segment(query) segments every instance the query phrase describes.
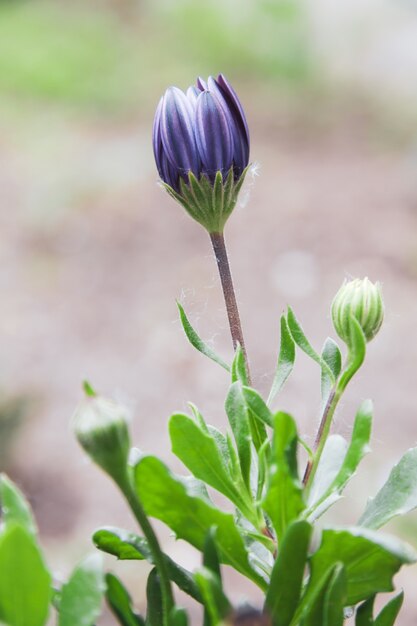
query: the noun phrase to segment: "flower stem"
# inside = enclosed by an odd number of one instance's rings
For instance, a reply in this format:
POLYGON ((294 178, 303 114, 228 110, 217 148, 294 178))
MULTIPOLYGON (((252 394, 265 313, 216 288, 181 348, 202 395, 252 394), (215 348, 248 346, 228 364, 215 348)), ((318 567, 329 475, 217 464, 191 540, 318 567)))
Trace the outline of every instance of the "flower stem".
POLYGON ((168 573, 165 557, 160 547, 158 539, 138 497, 135 492, 128 476, 126 475, 124 480, 119 482, 118 484, 124 495, 148 543, 160 581, 163 607, 163 620, 164 626, 169 626, 169 617, 174 604, 173 596, 170 579, 168 573))
POLYGON ((248 358, 244 341, 238 308, 233 284, 224 237, 223 233, 210 233, 211 240, 220 276, 227 312, 232 340, 234 349, 240 344, 245 361, 249 385, 251 385, 251 379, 248 358))
POLYGON ((310 487, 312 483, 327 439, 329 434, 335 410, 342 394, 342 391, 339 386, 335 386, 330 393, 324 408, 314 445, 314 453, 312 458, 308 461, 303 480, 303 483, 308 493, 310 487))

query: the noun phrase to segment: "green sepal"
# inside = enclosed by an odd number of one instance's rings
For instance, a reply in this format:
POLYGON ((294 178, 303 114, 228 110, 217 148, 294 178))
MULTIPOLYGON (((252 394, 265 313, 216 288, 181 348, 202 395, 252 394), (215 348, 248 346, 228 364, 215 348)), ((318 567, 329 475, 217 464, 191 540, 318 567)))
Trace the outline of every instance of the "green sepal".
POLYGON ((235 181, 232 167, 224 179, 220 170, 216 174, 213 183, 203 174, 198 178, 190 171, 188 175, 188 184, 181 177, 179 183, 179 193, 163 181, 162 185, 171 197, 181 204, 192 218, 199 223, 210 233, 221 233, 236 204, 238 195, 250 166, 247 166, 237 181, 235 181))

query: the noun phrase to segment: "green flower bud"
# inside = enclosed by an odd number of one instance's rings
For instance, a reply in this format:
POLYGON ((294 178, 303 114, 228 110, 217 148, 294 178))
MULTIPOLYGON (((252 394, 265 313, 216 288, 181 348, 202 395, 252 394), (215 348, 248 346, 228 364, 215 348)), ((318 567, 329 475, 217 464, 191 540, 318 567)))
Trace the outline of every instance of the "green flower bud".
POLYGON ((350 320, 352 315, 357 320, 368 342, 372 340, 379 330, 382 324, 384 315, 384 308, 380 284, 371 282, 367 277, 363 279, 355 279, 351 281, 345 281, 333 300, 332 307, 332 317, 335 330, 341 339, 349 346, 351 342, 351 327, 350 320))
POLYGON ((77 408, 72 421, 75 434, 80 444, 93 461, 98 465, 118 483, 125 480, 130 446, 130 440, 126 417, 126 408, 112 401, 97 395, 87 382, 84 386, 86 397, 77 408))

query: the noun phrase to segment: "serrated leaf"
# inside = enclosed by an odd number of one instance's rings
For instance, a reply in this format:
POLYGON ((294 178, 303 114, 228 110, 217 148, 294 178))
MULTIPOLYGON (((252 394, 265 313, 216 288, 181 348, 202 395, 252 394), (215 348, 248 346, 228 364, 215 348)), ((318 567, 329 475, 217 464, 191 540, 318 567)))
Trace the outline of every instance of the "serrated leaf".
POLYGON ((278 412, 274 418, 274 434, 270 462, 267 491, 263 503, 263 507, 269 516, 277 534, 279 544, 289 524, 299 516, 305 507, 302 488, 299 480, 297 462, 297 448, 298 438, 296 426, 294 419, 286 413, 278 412))
POLYGON ((373 615, 373 611, 375 599, 375 595, 373 595, 358 606, 356 611, 355 620, 355 626, 374 626, 373 615))
POLYGON ((232 364, 231 373, 232 383, 239 381, 244 385, 248 385, 248 380, 247 369, 244 354, 240 344, 237 344, 234 358, 232 364))
POLYGON ((101 612, 101 604, 105 589, 104 577, 102 567, 102 557, 98 554, 92 554, 84 559, 74 570, 69 580, 62 588, 59 615, 58 626, 90 626, 95 623, 101 612))
POLYGON ((265 605, 268 613, 272 618, 273 626, 289 626, 299 603, 311 536, 312 526, 305 521, 296 521, 289 526, 284 536, 272 571, 270 583, 266 597, 265 605))
POLYGON ((156 569, 153 569, 150 573, 148 577, 146 590, 147 602, 146 626, 164 626, 163 602, 162 597, 162 593, 159 578, 156 569))
POLYGON ((282 315, 280 322, 281 333, 280 342, 280 347, 277 365, 275 374, 269 395, 267 403, 269 405, 280 391, 291 373, 292 372, 295 360, 295 344, 289 329, 285 315, 282 315))
POLYGON ((183 329, 189 341, 193 347, 229 372, 230 368, 224 360, 207 344, 201 339, 190 323, 182 306, 178 301, 177 304, 183 329))
POLYGON ((332 385, 335 383, 335 378, 332 371, 326 362, 322 358, 313 348, 307 339, 301 326, 296 318, 294 313, 290 307, 288 307, 287 316, 287 323, 293 339, 300 349, 304 352, 313 360, 321 366, 322 370, 324 370, 331 381, 332 385))
MULTIPOLYGON (((373 413, 373 404, 369 399, 362 403, 356 415, 351 437, 350 443, 340 468, 330 485, 326 488, 322 494, 311 498, 312 505, 310 509, 315 512, 314 519, 328 508, 327 504, 335 501, 355 473, 360 462, 369 450, 369 443, 371 434, 373 413)), ((312 494, 313 496, 314 485, 316 481, 313 484, 312 494)), ((320 471, 320 464, 317 473, 317 475, 320 471)), ((332 439, 329 437, 328 442, 332 439)))
POLYGON ((237 448, 240 467, 244 483, 249 490, 250 486, 251 452, 251 436, 248 410, 240 382, 236 382, 231 385, 228 393, 225 404, 226 413, 233 433, 237 448))
POLYGON ((124 586, 118 578, 109 572, 105 577, 106 585, 106 597, 109 607, 121 626, 144 626, 145 622, 141 617, 134 612, 130 595, 124 586))
POLYGON ((250 566, 247 553, 241 536, 236 526, 232 515, 221 511, 200 498, 188 493, 184 484, 174 476, 158 458, 149 456, 142 459, 134 469, 136 490, 147 514, 162 521, 170 527, 178 537, 183 539, 202 552, 207 532, 213 526, 217 527, 216 541, 221 561, 226 564, 232 565, 235 569, 255 582, 261 589, 265 589, 265 582, 250 566), (175 508, 171 505, 175 501, 175 508))
POLYGON ((211 570, 204 567, 195 572, 194 576, 201 593, 205 607, 210 618, 210 622, 211 626, 219 626, 224 623, 224 619, 231 613, 232 608, 230 603, 224 593, 222 589, 221 583, 217 575, 211 570))
POLYGON ((0 479, 0 499, 1 511, 3 520, 6 525, 17 523, 27 529, 31 534, 36 535, 37 531, 36 523, 33 516, 30 506, 24 495, 10 479, 5 474, 1 474, 0 479))
POLYGON ((341 562, 345 566, 347 578, 347 605, 353 605, 376 593, 393 590, 392 578, 403 564, 415 562, 417 556, 410 546, 392 537, 357 527, 352 527, 347 529, 327 529, 323 531, 320 547, 311 558, 311 575, 309 585, 311 589, 336 562, 341 562))
MULTIPOLYGON (((341 370, 342 358, 340 350, 337 344, 329 336, 326 340, 322 350, 321 357, 323 361, 327 364, 331 371, 335 380, 337 380, 341 370)), ((329 376, 327 370, 322 367, 321 380, 321 393, 324 404, 327 400, 333 387, 332 379, 329 376)))
POLYGON ((399 594, 389 601, 381 611, 375 620, 374 626, 393 626, 400 611, 402 606, 404 597, 404 593, 400 592, 399 594))
POLYGON ((33 535, 26 527, 14 523, 6 526, 0 535, 0 621, 9 626, 44 626, 49 612, 49 606, 52 594, 51 585, 51 577, 46 567, 41 553, 33 535))
MULTIPOLYGON (((146 559, 149 563, 154 564, 153 554, 146 539, 126 530, 114 527, 106 527, 96 531, 93 536, 93 541, 98 549, 114 556, 121 560, 142 560, 146 559)), ((201 603, 201 597, 192 577, 191 573, 179 565, 166 554, 164 554, 169 578, 183 591, 201 603)))
POLYGON ((399 515, 403 515, 413 510, 417 507, 417 448, 412 448, 406 452, 399 462, 392 470, 387 481, 374 498, 368 501, 367 505, 364 512, 359 521, 359 525, 373 529, 378 529, 395 517, 399 515))
POLYGON ((249 494, 245 495, 243 485, 234 483, 227 468, 224 464, 222 455, 219 451, 216 442, 209 432, 203 431, 195 421, 187 415, 178 413, 171 416, 169 423, 169 430, 173 452, 196 477, 216 489, 228 498, 251 520, 257 520, 249 498, 249 494))

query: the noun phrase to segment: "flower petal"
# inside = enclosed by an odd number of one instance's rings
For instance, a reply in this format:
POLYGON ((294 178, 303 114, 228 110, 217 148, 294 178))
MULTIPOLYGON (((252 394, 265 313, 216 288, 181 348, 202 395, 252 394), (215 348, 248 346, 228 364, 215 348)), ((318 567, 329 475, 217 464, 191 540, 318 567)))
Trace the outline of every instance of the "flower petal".
POLYGON ((179 89, 175 87, 171 87, 166 92, 163 98, 161 117, 161 137, 164 150, 172 166, 178 170, 182 175, 186 175, 191 170, 198 176, 200 168, 200 160, 198 154, 194 132, 194 113, 192 105, 184 93, 179 89))
POLYGON ((203 164, 203 173, 207 174, 212 181, 216 173, 219 170, 225 175, 229 170, 232 165, 233 155, 233 142, 231 133, 227 119, 219 100, 213 94, 208 91, 204 91, 198 96, 196 110, 196 137, 197 145, 200 157, 203 164))
POLYGON ((244 110, 235 92, 224 76, 221 73, 215 81, 211 76, 209 79, 209 87, 218 95, 219 90, 223 98, 221 101, 227 108, 230 112, 230 115, 233 120, 232 131, 235 146, 234 149, 235 153, 234 156, 235 166, 242 172, 249 163, 249 152, 250 144, 249 131, 244 110))

